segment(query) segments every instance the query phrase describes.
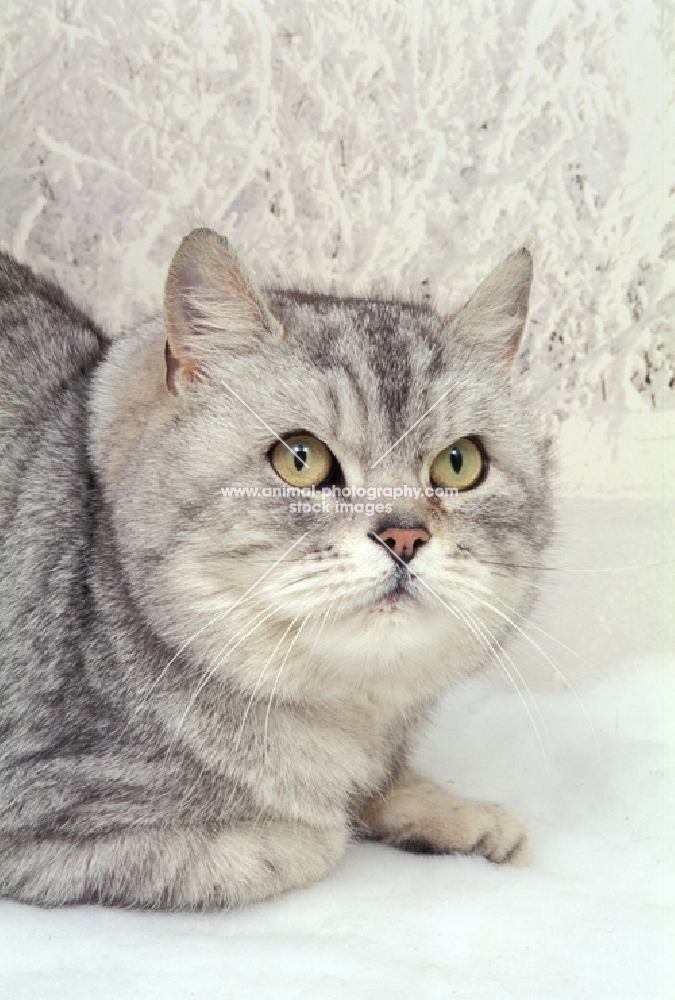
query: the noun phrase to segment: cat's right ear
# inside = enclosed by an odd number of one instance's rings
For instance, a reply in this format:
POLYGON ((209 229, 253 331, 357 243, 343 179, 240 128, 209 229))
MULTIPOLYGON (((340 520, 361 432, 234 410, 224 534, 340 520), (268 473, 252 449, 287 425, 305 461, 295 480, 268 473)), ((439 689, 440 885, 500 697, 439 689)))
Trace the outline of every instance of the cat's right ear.
POLYGON ((166 282, 164 308, 167 339, 165 350, 167 388, 176 395, 181 387, 208 378, 211 365, 223 350, 251 350, 261 338, 281 339, 282 329, 269 312, 259 291, 227 240, 210 229, 195 229, 184 239, 173 257, 166 282))

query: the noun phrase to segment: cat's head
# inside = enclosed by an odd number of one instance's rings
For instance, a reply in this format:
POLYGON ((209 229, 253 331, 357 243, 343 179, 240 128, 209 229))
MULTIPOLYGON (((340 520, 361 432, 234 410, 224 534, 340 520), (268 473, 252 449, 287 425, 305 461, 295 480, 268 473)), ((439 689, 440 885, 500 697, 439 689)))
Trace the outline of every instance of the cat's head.
POLYGON ((428 694, 476 668, 531 601, 540 553, 550 533, 546 449, 513 366, 527 316, 533 262, 525 249, 509 255, 454 317, 446 319, 425 305, 380 298, 343 298, 273 289, 263 296, 225 239, 208 230, 197 230, 183 241, 172 262, 166 286, 164 326, 120 341, 103 367, 93 397, 93 452, 113 509, 117 537, 133 592, 154 625, 176 648, 187 642, 201 661, 265 689, 273 679, 291 697, 309 688, 397 683, 428 694), (291 487, 315 490, 315 496, 291 496, 291 487))

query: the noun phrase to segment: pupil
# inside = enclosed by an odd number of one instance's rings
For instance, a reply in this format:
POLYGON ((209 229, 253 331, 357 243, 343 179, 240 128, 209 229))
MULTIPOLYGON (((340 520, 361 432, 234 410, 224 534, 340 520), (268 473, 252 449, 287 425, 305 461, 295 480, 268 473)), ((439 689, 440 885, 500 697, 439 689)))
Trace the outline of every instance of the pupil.
POLYGON ((294 447, 295 454, 294 463, 296 471, 300 472, 307 464, 307 460, 308 450, 306 446, 302 445, 298 445, 294 447))
POLYGON ((463 462, 461 451, 457 448, 452 448, 450 451, 450 460, 453 470, 455 474, 459 474, 461 470, 463 462))

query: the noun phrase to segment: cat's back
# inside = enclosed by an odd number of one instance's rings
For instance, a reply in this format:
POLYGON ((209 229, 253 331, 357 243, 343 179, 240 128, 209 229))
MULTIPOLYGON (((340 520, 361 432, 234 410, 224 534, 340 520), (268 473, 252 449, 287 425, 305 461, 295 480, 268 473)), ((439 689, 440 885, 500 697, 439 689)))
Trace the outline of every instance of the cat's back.
POLYGON ((15 513, 19 496, 30 479, 30 466, 51 459, 54 475, 41 468, 42 488, 49 489, 70 464, 66 452, 73 453, 82 445, 82 410, 86 394, 86 382, 92 370, 104 355, 108 341, 91 320, 75 306, 59 287, 38 276, 6 254, 0 254, 0 538, 15 513))
POLYGON ((27 267, 20 264, 8 255, 0 253, 0 429, 5 430, 19 422, 34 422, 42 416, 67 384, 85 374, 100 359, 108 341, 87 316, 78 309, 58 286, 36 275, 27 267))

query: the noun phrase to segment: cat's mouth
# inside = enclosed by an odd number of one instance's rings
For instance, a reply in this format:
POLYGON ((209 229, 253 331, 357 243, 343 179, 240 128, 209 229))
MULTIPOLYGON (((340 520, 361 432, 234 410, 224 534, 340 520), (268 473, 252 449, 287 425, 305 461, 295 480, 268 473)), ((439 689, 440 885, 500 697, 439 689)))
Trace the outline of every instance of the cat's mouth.
POLYGON ((415 601, 416 598, 412 590, 411 583, 412 578, 406 567, 398 566, 392 579, 389 585, 379 597, 376 601, 376 605, 381 608, 391 608, 398 607, 415 601))

